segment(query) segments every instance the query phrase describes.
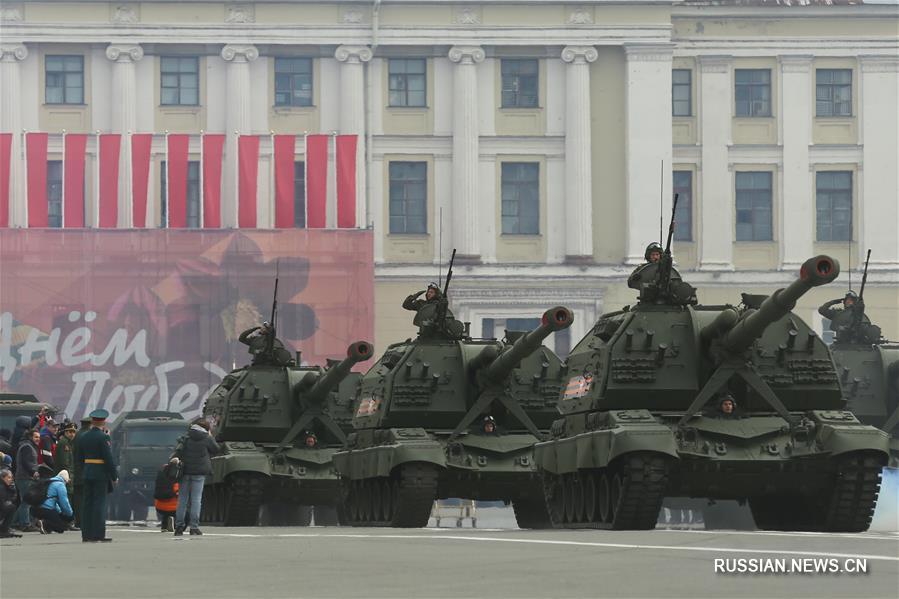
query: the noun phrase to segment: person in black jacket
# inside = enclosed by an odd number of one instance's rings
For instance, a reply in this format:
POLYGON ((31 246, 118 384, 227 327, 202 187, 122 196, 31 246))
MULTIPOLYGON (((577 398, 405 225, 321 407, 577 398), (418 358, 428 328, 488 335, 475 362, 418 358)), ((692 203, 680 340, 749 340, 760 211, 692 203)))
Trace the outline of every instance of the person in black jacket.
POLYGON ((14 483, 14 478, 12 472, 6 468, 0 471, 0 538, 8 538, 21 537, 21 535, 14 533, 10 531, 11 524, 21 502, 18 491, 14 483))
MULTIPOLYGON (((38 447, 40 443, 40 431, 32 430, 25 433, 19 445, 15 462, 15 481, 21 497, 25 496, 31 484, 39 478, 38 469, 38 447)), ((32 525, 30 507, 23 500, 17 512, 17 523, 24 532, 38 532, 38 528, 32 525)))
POLYGON ((211 455, 219 453, 219 447, 209 432, 209 423, 204 420, 199 420, 190 427, 187 435, 180 440, 173 455, 182 465, 182 475, 179 488, 179 495, 176 516, 175 536, 181 536, 185 529, 185 515, 189 507, 190 519, 190 535, 202 535, 199 526, 199 516, 201 509, 202 494, 206 476, 212 473, 211 455))

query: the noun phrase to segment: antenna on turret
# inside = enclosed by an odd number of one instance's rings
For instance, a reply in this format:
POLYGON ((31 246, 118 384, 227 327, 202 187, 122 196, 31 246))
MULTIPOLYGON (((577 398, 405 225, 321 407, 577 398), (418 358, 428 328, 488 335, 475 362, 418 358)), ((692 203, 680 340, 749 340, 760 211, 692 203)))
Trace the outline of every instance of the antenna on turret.
POLYGON ((664 160, 662 160, 660 167, 660 199, 659 222, 659 244, 662 245, 663 231, 663 215, 664 211, 663 204, 663 198, 664 190, 663 192, 664 182, 664 160))
POLYGON ((859 302, 863 302, 863 296, 867 278, 868 271, 868 267, 871 253, 870 247, 867 252, 860 290, 858 296, 859 302))
POLYGON ((277 301, 279 280, 279 257, 276 261, 276 275, 274 288, 273 299, 270 321, 271 333, 267 341, 267 345, 266 350, 269 355, 271 355, 274 349, 274 344, 276 336, 277 301))
POLYGON ((848 291, 852 292, 851 269, 852 245, 851 235, 848 244, 848 277, 849 287, 848 291))
POLYGON ((443 229, 442 224, 442 218, 443 210, 442 206, 439 210, 438 227, 439 227, 438 232, 438 285, 442 285, 442 233, 443 229))

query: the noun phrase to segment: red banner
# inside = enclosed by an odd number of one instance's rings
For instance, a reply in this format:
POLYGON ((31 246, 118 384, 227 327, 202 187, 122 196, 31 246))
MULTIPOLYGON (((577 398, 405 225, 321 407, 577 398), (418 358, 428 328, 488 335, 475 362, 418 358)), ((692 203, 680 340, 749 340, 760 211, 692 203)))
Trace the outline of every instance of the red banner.
POLYGON ((327 184, 328 145, 330 135, 307 135, 306 140, 306 182, 307 228, 324 228, 326 224, 327 184))
POLYGON ((25 137, 27 168, 27 191, 28 227, 48 227, 47 167, 48 133, 27 133, 25 137))
POLYGON ((274 168, 275 202, 275 228, 293 228, 295 224, 295 175, 294 168, 296 135, 275 135, 274 140, 274 168))
POLYGON ((237 340, 241 332, 269 317, 276 266, 280 271, 278 336, 291 353, 301 349, 304 362, 314 364, 345 356, 348 344, 357 340, 373 341, 374 279, 371 230, 312 231, 301 229, 250 232, 218 230, 176 231, 157 229, 107 231, 91 230, 19 230, 5 230, 0 237, 0 392, 31 393, 59 407, 74 421, 98 407, 109 410, 113 419, 126 410, 174 410, 190 418, 198 415, 208 394, 233 367, 250 363, 248 348, 237 340))
POLYGON ((204 209, 203 220, 203 228, 221 228, 221 202, 223 151, 225 140, 225 134, 207 134, 202 137, 203 157, 203 205, 204 209))
POLYGON ((9 226, 9 218, 11 174, 12 142, 12 133, 0 133, 0 227, 4 228, 9 226))
POLYGON ((118 219, 118 182, 121 134, 100 134, 99 139, 99 228, 116 228, 118 219))
POLYGON ((83 228, 85 224, 84 214, 85 210, 85 158, 87 138, 87 134, 66 134, 64 138, 64 163, 63 168, 64 178, 63 201, 63 227, 68 228, 83 228))
POLYGON ((356 191, 357 135, 338 135, 336 141, 337 206, 337 228, 354 228, 356 224, 356 191))
POLYGON ((254 135, 241 135, 238 140, 238 228, 255 228, 257 224, 257 187, 259 148, 259 137, 254 135))
POLYGON ((148 198, 148 192, 151 156, 151 150, 153 135, 148 133, 132 134, 131 139, 132 174, 132 195, 133 227, 142 228, 146 227, 148 198))
POLYGON ((187 217, 187 181, 189 142, 189 134, 169 134, 167 138, 167 175, 166 179, 167 223, 168 228, 185 228, 187 217))

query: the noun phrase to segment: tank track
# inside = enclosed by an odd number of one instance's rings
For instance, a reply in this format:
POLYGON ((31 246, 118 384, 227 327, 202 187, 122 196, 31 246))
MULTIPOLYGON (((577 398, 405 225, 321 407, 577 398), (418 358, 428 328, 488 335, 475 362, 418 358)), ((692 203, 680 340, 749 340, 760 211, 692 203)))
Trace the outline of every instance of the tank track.
POLYGON ((530 498, 525 499, 519 499, 512 502, 513 509, 518 526, 523 529, 541 529, 552 528, 553 524, 548 513, 545 501, 541 498, 536 499, 530 498))
POLYGON ((218 524, 226 526, 256 526, 258 522, 259 509, 264 499, 265 479, 262 475, 238 474, 231 474, 224 483, 208 485, 204 488, 203 506, 201 513, 201 522, 209 524, 218 524))
POLYGON ((400 466, 390 477, 376 477, 352 481, 345 481, 345 498, 343 508, 347 524, 355 526, 418 528, 427 526, 434 500, 436 499, 439 473, 434 465, 420 463, 411 463, 400 466))
POLYGON ((595 469, 582 469, 577 472, 560 475, 544 473, 544 491, 548 511, 554 528, 581 528, 627 530, 649 530, 655 527, 667 487, 671 463, 670 458, 649 452, 635 452, 621 457, 607 467, 595 469))
POLYGON ((791 495, 786 496, 780 495, 750 498, 752 513, 758 527, 765 530, 835 532, 864 532, 869 528, 879 493, 883 460, 875 455, 856 453, 838 458, 833 484, 829 491, 820 493, 812 497, 791 495))

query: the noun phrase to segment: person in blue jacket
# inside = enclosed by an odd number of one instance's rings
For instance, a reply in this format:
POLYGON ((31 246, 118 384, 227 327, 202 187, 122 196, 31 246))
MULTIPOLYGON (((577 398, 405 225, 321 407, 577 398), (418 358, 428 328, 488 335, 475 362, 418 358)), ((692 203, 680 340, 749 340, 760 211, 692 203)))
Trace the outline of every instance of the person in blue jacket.
POLYGON ((55 476, 50 478, 46 500, 39 506, 34 508, 34 515, 42 524, 43 531, 48 533, 53 532, 62 533, 70 528, 70 524, 74 518, 74 513, 69 500, 66 485, 69 481, 69 475, 66 470, 62 470, 55 476))

